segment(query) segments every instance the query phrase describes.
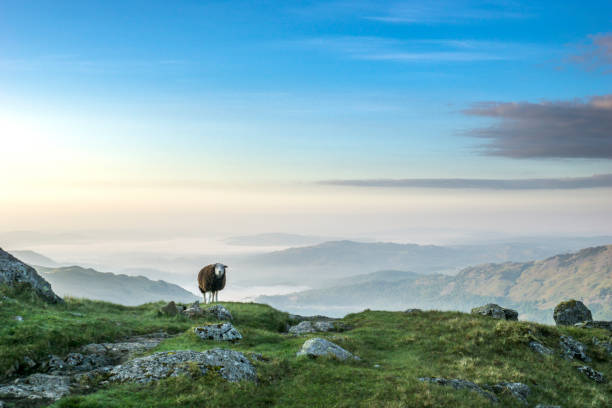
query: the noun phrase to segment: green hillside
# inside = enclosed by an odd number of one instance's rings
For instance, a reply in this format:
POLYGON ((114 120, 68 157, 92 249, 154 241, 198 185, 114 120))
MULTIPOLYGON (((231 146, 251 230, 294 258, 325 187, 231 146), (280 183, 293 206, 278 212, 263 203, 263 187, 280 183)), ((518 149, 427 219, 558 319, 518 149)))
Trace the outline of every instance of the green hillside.
MULTIPOLYGON (((610 342, 610 333, 602 330, 552 327, 528 322, 509 322, 455 312, 397 312, 365 311, 347 316, 341 320, 348 331, 317 333, 360 357, 359 361, 340 361, 328 358, 312 359, 295 355, 309 335, 296 337, 283 333, 290 316, 262 304, 223 303, 234 316, 234 324, 244 338, 234 343, 201 340, 193 334, 192 327, 212 321, 206 319, 190 320, 184 317, 161 317, 157 312, 162 303, 129 307, 94 301, 69 299, 62 305, 46 305, 25 291, 19 293, 2 289, 0 313, 0 374, 27 356, 36 360, 50 353, 62 355, 87 343, 109 341, 131 335, 163 330, 174 335, 146 354, 158 351, 192 350, 201 351, 219 347, 262 354, 261 358, 253 361, 257 374, 257 382, 228 383, 212 372, 205 375, 194 373, 147 384, 108 384, 91 382, 92 388, 83 394, 66 397, 55 403, 53 408, 84 407, 358 407, 516 407, 523 406, 509 393, 498 393, 500 404, 494 404, 479 394, 466 390, 459 390, 419 381, 418 377, 442 377, 469 380, 481 386, 503 382, 520 382, 530 386, 529 407, 539 403, 558 404, 564 407, 604 407, 612 405, 612 383, 594 383, 577 370, 578 363, 560 358, 560 335, 570 335, 587 345, 593 368, 612 379, 612 356, 601 347, 593 345, 593 338, 610 342), (544 356, 532 351, 527 344, 533 339, 555 350, 555 355, 544 356), (14 320, 15 315, 23 316, 23 321, 14 320)), ((12 407, 8 400, 4 407, 12 407)))

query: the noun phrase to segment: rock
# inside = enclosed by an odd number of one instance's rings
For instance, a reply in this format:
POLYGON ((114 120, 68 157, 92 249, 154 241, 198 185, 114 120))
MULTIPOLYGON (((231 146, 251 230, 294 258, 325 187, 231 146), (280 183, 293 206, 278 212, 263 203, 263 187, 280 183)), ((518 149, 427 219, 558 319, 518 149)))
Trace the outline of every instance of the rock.
POLYGON ((590 362, 591 360, 586 354, 587 349, 585 345, 571 337, 562 335, 560 338, 560 343, 562 350, 563 357, 569 360, 577 359, 586 362, 590 362))
POLYGON ((464 389, 470 390, 478 393, 493 402, 498 402, 498 398, 493 394, 486 391, 474 383, 466 380, 458 379, 450 379, 431 377, 427 377, 423 378, 419 378, 420 381, 432 383, 445 386, 449 386, 457 390, 464 389))
POLYGON ((175 316, 179 313, 176 305, 174 301, 171 301, 166 305, 161 308, 160 311, 163 315, 172 317, 175 316))
POLYGON ((60 303, 64 301, 53 292, 49 283, 37 273, 35 269, 14 257, 0 248, 0 284, 4 284, 11 287, 19 286, 24 284, 28 285, 42 298, 46 301, 52 303, 60 303))
POLYGON ((219 305, 215 305, 206 309, 205 308, 205 313, 209 314, 215 317, 216 319, 224 321, 230 321, 234 320, 229 310, 224 307, 225 306, 219 305))
POLYGON ((316 321, 305 320, 296 325, 289 328, 288 332, 295 335, 303 335, 309 333, 322 332, 326 332, 336 330, 338 326, 336 322, 328 320, 316 321))
POLYGON ((204 340, 229 341, 239 340, 242 339, 242 335, 235 329, 231 323, 224 323, 222 324, 216 324, 199 327, 194 328, 194 331, 197 336, 204 340))
POLYGON ((71 312, 67 313, 69 314, 76 317, 84 317, 84 314, 76 312, 71 312))
POLYGON ((32 369, 38 364, 34 361, 34 360, 27 356, 26 355, 23 359, 23 362, 26 367, 31 370, 32 369))
POLYGON ((595 337, 593 337, 592 342, 595 346, 597 346, 601 347, 606 350, 607 353, 612 355, 612 343, 604 342, 599 340, 595 337))
POLYGON ((217 348, 203 352, 199 352, 188 350, 161 352, 155 353, 149 356, 134 359, 112 369, 110 373, 109 381, 116 382, 130 382, 147 383, 169 377, 193 374, 193 365, 197 366, 197 370, 202 374, 206 373, 209 368, 218 369, 222 377, 231 382, 246 380, 251 381, 256 381, 256 370, 245 355, 236 351, 217 348))
POLYGON ((612 321, 583 321, 585 322, 576 323, 575 326, 577 327, 584 328, 588 328, 605 329, 611 331, 612 331, 612 321))
POLYGON ((539 404, 534 408, 562 408, 561 406, 555 405, 547 405, 539 404))
POLYGON ((18 379, 12 384, 0 386, 0 398, 13 399, 24 399, 30 401, 42 400, 55 401, 70 393, 70 380, 69 376, 41 374, 34 374, 24 378, 18 379))
POLYGON ((471 312, 473 314, 478 314, 492 317, 498 319, 502 319, 514 321, 518 321, 518 312, 511 309, 507 309, 495 304, 488 304, 472 309, 471 312))
POLYGON ((553 315, 556 325, 573 325, 580 322, 593 321, 591 312, 581 301, 577 301, 572 299, 573 300, 566 301, 559 304, 555 307, 553 315))
POLYGON ((492 387, 496 392, 503 392, 507 391, 521 403, 527 405, 528 403, 527 398, 530 392, 530 390, 528 386, 522 383, 514 382, 502 382, 497 384, 492 387))
POLYGON ((196 318, 204 316, 204 312, 200 306, 199 302, 195 303, 184 310, 181 313, 191 319, 196 319, 196 318))
POLYGON ((63 359, 55 355, 49 355, 49 359, 46 365, 51 372, 59 372, 63 371, 67 368, 67 364, 65 363, 63 359))
POLYGON ((531 341, 530 343, 529 341, 529 347, 536 352, 537 352, 543 355, 551 355, 553 354, 553 350, 545 346, 540 343, 535 341, 531 341))
POLYGON ((407 309, 403 312, 409 314, 422 312, 422 310, 417 308, 409 308, 411 309, 407 309))
POLYGON ((360 359, 341 347, 323 338, 314 338, 306 340, 301 349, 297 354, 297 356, 301 356, 306 355, 311 357, 328 356, 332 356, 340 360, 353 359, 359 360, 360 359))
POLYGON ((14 317, 14 320, 18 322, 22 322, 24 320, 22 316, 18 315, 14 317))
POLYGON ((261 353, 257 353, 253 352, 249 354, 252 361, 259 361, 261 362, 268 361, 268 359, 264 357, 261 353))
POLYGON ((588 366, 581 366, 577 368, 577 369, 584 374, 589 378, 594 381, 600 383, 605 383, 606 381, 604 376, 603 373, 599 372, 588 366))
POLYGON ((303 335, 308 333, 312 333, 316 332, 316 331, 311 321, 309 321, 305 320, 294 326, 291 326, 288 330, 289 333, 296 335, 303 335))

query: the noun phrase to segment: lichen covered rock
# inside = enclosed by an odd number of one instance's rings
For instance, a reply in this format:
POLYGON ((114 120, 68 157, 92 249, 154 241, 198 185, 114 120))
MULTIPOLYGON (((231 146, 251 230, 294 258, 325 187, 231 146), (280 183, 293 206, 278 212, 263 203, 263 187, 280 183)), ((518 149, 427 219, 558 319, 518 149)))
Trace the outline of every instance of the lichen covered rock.
POLYGON ((297 356, 308 356, 312 357, 329 356, 337 358, 340 360, 353 359, 359 359, 359 357, 355 356, 341 347, 323 338, 313 338, 306 341, 303 345, 301 349, 297 354, 297 356))
POLYGON ((603 383, 606 381, 604 376, 603 373, 599 372, 588 366, 581 366, 576 369, 584 374, 590 379, 594 381, 599 383, 603 383))
POLYGON ((586 354, 587 349, 584 344, 576 340, 570 336, 560 336, 560 344, 564 358, 570 360, 577 359, 586 362, 590 362, 591 360, 586 354))
POLYGON ((574 325, 577 323, 591 321, 593 321, 591 311, 580 301, 574 300, 565 301, 559 304, 555 307, 553 315, 556 325, 574 325))
POLYGON ((471 312, 473 314, 478 314, 492 317, 498 319, 502 319, 514 321, 518 321, 518 312, 514 310, 510 309, 504 308, 496 304, 489 304, 472 309, 471 312))
POLYGON ((204 310, 205 313, 211 315, 218 320, 227 321, 232 321, 233 319, 232 315, 228 309, 221 305, 216 305, 209 307, 204 310))
POLYGON ((198 327, 194 328, 194 331, 197 336, 204 340, 229 341, 239 340, 242 339, 242 335, 238 331, 231 323, 224 323, 222 324, 215 324, 198 327))
POLYGON ((110 373, 109 381, 116 382, 130 382, 147 383, 169 377, 175 377, 181 375, 194 375, 194 367, 200 374, 204 374, 210 369, 218 369, 221 377, 231 382, 235 382, 244 380, 251 381, 256 381, 256 372, 254 367, 246 356, 242 353, 237 351, 217 348, 203 352, 185 350, 162 352, 155 353, 149 356, 134 359, 112 369, 110 373))

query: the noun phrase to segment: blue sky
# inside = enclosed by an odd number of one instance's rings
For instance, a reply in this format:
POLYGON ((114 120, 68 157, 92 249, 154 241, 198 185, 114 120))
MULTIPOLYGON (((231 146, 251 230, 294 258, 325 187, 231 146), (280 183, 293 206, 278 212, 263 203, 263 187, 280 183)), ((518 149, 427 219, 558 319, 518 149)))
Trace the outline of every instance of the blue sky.
POLYGON ((282 183, 356 179, 453 178, 508 179, 578 177, 612 173, 609 135, 605 131, 610 113, 607 96, 612 93, 612 3, 608 1, 235 1, 1 1, 0 6, 0 121, 3 143, 10 156, 1 169, 13 172, 23 186, 44 183, 184 182, 221 183, 277 182, 282 183), (582 125, 561 126, 561 140, 554 131, 545 139, 538 136, 542 128, 556 127, 560 116, 595 123, 588 139, 581 139, 582 125), (19 155, 25 152, 33 159, 26 165, 19 155))

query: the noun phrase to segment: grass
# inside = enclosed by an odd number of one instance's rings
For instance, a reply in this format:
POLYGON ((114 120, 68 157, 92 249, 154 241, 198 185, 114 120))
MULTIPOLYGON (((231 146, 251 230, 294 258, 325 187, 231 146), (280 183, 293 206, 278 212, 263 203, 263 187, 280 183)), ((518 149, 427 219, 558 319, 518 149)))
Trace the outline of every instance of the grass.
POLYGON ((2 305, 0 316, 1 321, 17 313, 25 317, 22 323, 10 321, 0 329, 0 347, 3 367, 6 352, 10 349, 13 359, 35 351, 41 354, 52 352, 61 354, 80 344, 162 329, 179 335, 164 341, 152 352, 179 349, 204 350, 216 347, 225 347, 249 353, 261 353, 267 361, 255 362, 259 382, 233 384, 223 381, 212 371, 205 376, 172 378, 147 385, 125 384, 104 387, 91 394, 67 397, 54 404, 52 408, 166 407, 447 407, 522 406, 510 395, 500 395, 500 404, 494 405, 478 394, 420 382, 417 378, 429 376, 466 379, 482 385, 506 381, 523 382, 531 387, 530 407, 538 403, 561 405, 565 407, 612 407, 612 383, 596 384, 575 369, 578 363, 564 360, 559 355, 559 335, 570 335, 586 344, 593 361, 590 365, 612 380, 612 359, 606 352, 592 345, 592 337, 610 341, 610 333, 602 330, 547 326, 526 322, 509 322, 455 312, 418 312, 414 313, 367 311, 346 316, 342 321, 354 329, 345 332, 319 334, 361 357, 360 361, 341 362, 333 359, 296 358, 295 354, 308 336, 295 338, 282 332, 288 321, 288 315, 261 304, 223 303, 234 315, 234 324, 243 335, 243 340, 230 344, 201 340, 192 333, 191 326, 204 323, 156 316, 160 304, 149 304, 138 307, 124 307, 101 302, 69 299, 65 305, 49 306, 21 298, 2 305), (532 339, 556 350, 554 356, 540 356, 527 346, 532 339), (84 317, 74 317, 73 312, 83 313, 84 317))

